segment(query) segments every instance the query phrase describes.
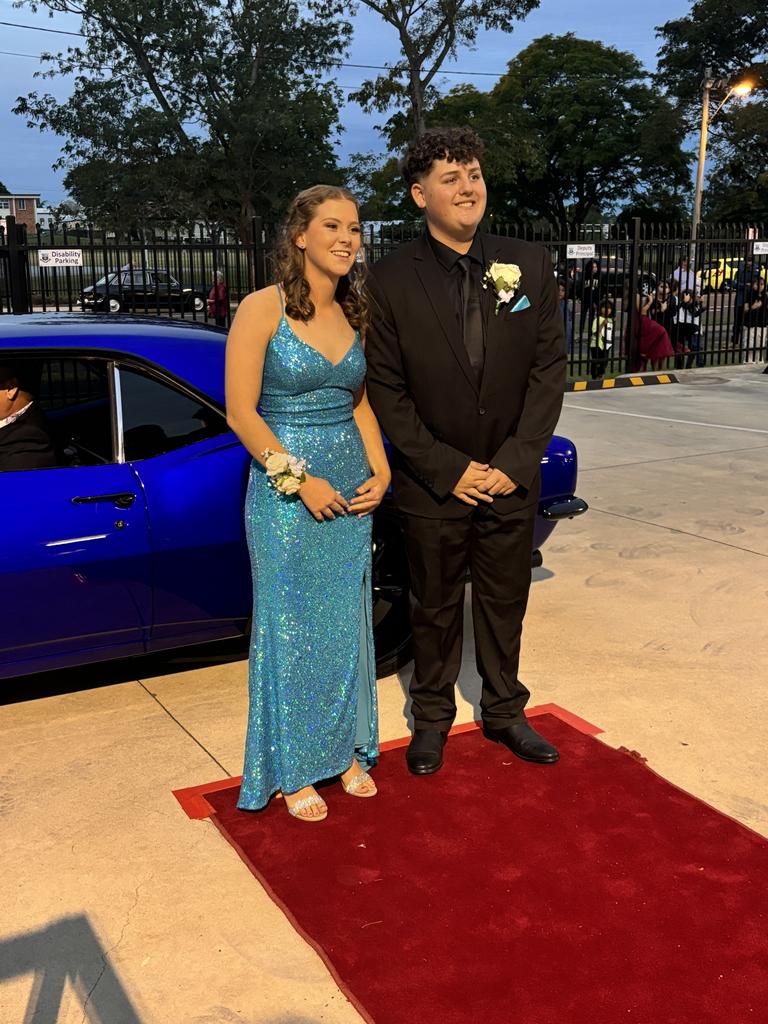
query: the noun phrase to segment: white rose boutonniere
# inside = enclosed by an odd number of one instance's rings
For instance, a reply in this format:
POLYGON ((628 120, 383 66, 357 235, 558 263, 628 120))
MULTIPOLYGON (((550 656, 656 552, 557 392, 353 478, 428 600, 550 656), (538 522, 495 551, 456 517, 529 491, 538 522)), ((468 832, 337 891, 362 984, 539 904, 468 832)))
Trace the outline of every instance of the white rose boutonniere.
POLYGON ((501 306, 510 301, 514 296, 519 286, 521 278, 521 271, 518 265, 493 262, 485 273, 483 280, 483 287, 492 286, 496 295, 496 303, 495 314, 498 315, 501 306))

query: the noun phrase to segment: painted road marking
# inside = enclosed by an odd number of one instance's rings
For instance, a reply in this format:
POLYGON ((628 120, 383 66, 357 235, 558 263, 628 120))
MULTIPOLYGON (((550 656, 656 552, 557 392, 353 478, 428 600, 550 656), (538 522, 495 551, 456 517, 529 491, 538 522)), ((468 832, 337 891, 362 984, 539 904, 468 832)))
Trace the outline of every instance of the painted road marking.
POLYGON ((580 401, 579 403, 567 403, 563 406, 568 409, 581 410, 607 414, 682 424, 743 432, 750 432, 762 434, 768 434, 768 429, 752 428, 698 421, 688 421, 688 420, 634 413, 623 411, 584 406, 580 401))

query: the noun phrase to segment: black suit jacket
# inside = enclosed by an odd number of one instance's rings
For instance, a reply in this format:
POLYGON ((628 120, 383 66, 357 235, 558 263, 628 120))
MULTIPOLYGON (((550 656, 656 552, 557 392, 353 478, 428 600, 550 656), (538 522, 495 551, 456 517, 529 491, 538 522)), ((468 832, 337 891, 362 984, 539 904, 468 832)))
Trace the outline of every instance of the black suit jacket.
POLYGON ((498 467, 520 486, 509 498, 496 497, 492 507, 503 514, 538 502, 540 482, 540 461, 555 428, 562 404, 566 361, 563 321, 551 257, 542 246, 510 238, 482 235, 485 262, 517 263, 523 273, 515 297, 495 315, 493 295, 485 302, 486 350, 484 371, 480 388, 471 370, 446 276, 425 237, 404 245, 375 264, 370 274, 371 320, 366 343, 368 396, 383 430, 392 444, 393 493, 396 506, 408 513, 437 518, 452 518, 469 514, 473 510, 450 493, 472 459, 498 467), (531 306, 513 314, 512 308, 525 294, 531 306))
POLYGON ((7 426, 0 429, 0 471, 13 471, 56 467, 57 461, 45 416, 39 405, 35 402, 22 416, 7 426))

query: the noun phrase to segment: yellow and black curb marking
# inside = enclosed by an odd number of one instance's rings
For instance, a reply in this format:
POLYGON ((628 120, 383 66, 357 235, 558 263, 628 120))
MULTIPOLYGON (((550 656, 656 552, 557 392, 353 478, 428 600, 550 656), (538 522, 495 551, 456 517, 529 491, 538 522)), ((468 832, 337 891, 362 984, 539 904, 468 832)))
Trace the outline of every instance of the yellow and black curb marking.
POLYGON ((678 383, 676 376, 670 373, 666 374, 643 374, 587 381, 583 380, 567 381, 565 391, 570 392, 578 392, 596 390, 605 390, 623 387, 678 383))

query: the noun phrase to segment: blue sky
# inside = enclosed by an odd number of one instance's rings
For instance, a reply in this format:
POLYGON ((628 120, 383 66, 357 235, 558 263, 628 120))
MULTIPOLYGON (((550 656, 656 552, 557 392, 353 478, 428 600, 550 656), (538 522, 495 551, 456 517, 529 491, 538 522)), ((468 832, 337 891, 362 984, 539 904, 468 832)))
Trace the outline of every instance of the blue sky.
MULTIPOLYGON (((647 0, 641 5, 622 4, 616 0, 542 0, 539 8, 509 33, 483 33, 475 50, 463 50, 445 70, 504 73, 507 62, 534 39, 546 34, 575 33, 634 53, 648 70, 655 66, 657 44, 654 27, 688 13, 691 0, 647 0)), ((60 142, 55 136, 26 127, 24 120, 11 112, 17 97, 34 89, 50 92, 64 100, 70 91, 65 80, 42 81, 33 79, 34 71, 40 68, 39 60, 0 53, 0 178, 11 190, 39 192, 53 204, 65 198, 62 172, 53 171, 51 166, 58 157, 60 142)), ((355 18, 355 36, 347 61, 354 63, 380 64, 397 57, 397 35, 367 9, 355 18)), ((348 104, 342 116, 345 130, 340 149, 342 157, 354 152, 379 151, 383 146, 373 126, 382 121, 382 114, 365 114, 356 104, 348 104)), ((0 26, 0 50, 33 55, 66 47, 67 37, 10 27, 0 26)), ((78 31, 79 18, 61 14, 51 19, 41 12, 36 15, 26 8, 15 9, 10 0, 0 0, 0 20, 78 31)), ((337 82, 348 89, 359 85, 367 74, 359 69, 340 68, 337 82)), ((490 87, 494 79, 447 75, 441 82, 447 87, 461 81, 470 81, 482 88, 490 87)))

